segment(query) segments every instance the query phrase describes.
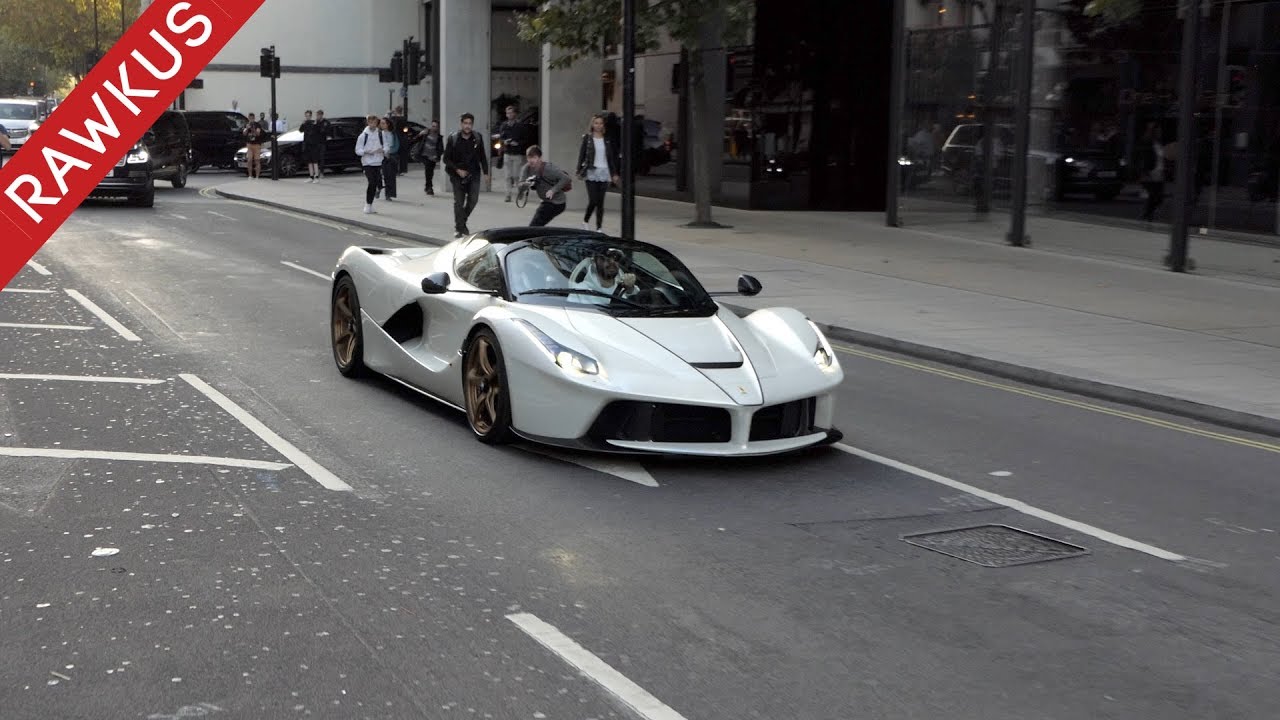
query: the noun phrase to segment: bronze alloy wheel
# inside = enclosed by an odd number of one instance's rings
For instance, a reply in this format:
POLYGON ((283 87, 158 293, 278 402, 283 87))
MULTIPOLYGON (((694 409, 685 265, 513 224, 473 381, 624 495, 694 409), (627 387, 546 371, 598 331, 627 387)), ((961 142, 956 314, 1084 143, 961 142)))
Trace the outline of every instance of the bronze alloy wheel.
POLYGON ((510 436, 510 413, 506 390, 506 376, 503 358, 495 337, 488 329, 481 329, 473 338, 469 344, 464 365, 464 401, 468 421, 477 438, 486 443, 504 443, 510 436))
POLYGON ((331 317, 331 333, 335 363, 342 374, 348 377, 355 377, 363 372, 362 345, 359 302, 354 283, 349 276, 344 276, 336 283, 333 291, 331 317))

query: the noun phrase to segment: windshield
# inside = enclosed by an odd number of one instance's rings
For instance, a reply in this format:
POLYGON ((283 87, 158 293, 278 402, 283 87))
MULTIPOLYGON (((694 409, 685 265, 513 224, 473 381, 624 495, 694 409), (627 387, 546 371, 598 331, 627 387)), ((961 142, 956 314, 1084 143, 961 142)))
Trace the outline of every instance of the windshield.
POLYGON ((634 316, 710 316, 718 310, 717 306, 687 268, 668 252, 652 246, 611 241, 601 237, 541 238, 508 253, 505 262, 509 290, 518 302, 559 305, 570 308, 602 310, 614 314, 634 316))
POLYGON ((0 120, 20 120, 29 121, 38 119, 36 104, 23 103, 10 103, 0 102, 0 120))

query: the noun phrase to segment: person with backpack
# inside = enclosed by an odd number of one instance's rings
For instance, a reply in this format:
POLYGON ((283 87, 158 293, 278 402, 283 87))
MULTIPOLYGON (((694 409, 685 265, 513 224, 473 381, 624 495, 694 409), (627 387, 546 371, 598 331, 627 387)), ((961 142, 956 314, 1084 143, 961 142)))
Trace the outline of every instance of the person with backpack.
POLYGON ((355 152, 361 159, 361 164, 367 180, 366 201, 363 212, 367 214, 375 214, 373 203, 378 190, 382 174, 382 167, 389 151, 391 140, 387 133, 381 130, 378 116, 370 114, 367 118, 367 126, 357 139, 355 152))
POLYGON ((427 195, 434 196, 433 186, 434 174, 437 164, 444 151, 443 138, 440 132, 440 126, 438 120, 432 120, 429 127, 418 134, 411 149, 411 160, 423 162, 425 178, 424 190, 427 195))
POLYGON ((619 159, 614 143, 606 134, 606 120, 604 114, 595 114, 592 119, 589 132, 583 136, 577 161, 576 176, 585 180, 588 194, 588 203, 583 222, 583 230, 591 230, 590 223, 592 213, 596 214, 595 230, 600 231, 602 227, 606 193, 610 182, 618 184, 620 178, 619 159))
POLYGON ((487 182, 489 178, 488 147, 479 134, 474 132, 474 114, 465 113, 460 116, 461 129, 449 135, 444 151, 444 158, 446 173, 452 184, 454 196, 455 238, 460 238, 470 234, 467 224, 470 215, 478 203, 481 181, 487 182))
POLYGON ((527 184, 534 195, 542 198, 530 223, 531 228, 545 226, 553 219, 564 211, 567 203, 566 192, 572 189, 572 178, 553 164, 544 160, 540 146, 532 145, 525 152, 526 163, 520 177, 520 184, 527 184))

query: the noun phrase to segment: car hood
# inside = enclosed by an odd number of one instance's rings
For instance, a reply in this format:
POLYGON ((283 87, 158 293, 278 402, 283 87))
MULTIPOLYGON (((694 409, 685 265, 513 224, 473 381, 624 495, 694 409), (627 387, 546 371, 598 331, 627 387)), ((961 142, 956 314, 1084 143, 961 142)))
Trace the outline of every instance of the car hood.
POLYGON ((796 334, 792 327, 775 337, 722 308, 717 315, 709 317, 678 317, 648 318, 615 317, 604 313, 566 309, 561 317, 577 337, 577 345, 597 359, 608 372, 613 367, 615 380, 625 379, 629 389, 639 394, 670 395, 674 387, 691 392, 690 398, 706 395, 693 389, 698 386, 741 405, 759 405, 791 392, 796 385, 795 380, 781 377, 778 371, 780 362, 794 362, 803 369, 812 350, 806 355, 802 348, 814 340, 794 339, 795 348, 788 348, 788 337, 796 334))

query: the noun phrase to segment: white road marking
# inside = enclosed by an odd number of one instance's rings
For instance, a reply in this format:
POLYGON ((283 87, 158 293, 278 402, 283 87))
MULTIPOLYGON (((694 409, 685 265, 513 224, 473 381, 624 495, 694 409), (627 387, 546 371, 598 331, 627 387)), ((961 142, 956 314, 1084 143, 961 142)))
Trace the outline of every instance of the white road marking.
POLYGON ((304 272, 320 278, 326 281, 332 281, 331 277, 322 273, 288 261, 281 261, 282 264, 287 266, 304 272))
POLYGON ((44 289, 29 289, 7 288, 2 288, 0 292, 36 294, 50 294, 55 291, 44 289))
POLYGON ((0 322, 0 327, 16 328, 39 329, 64 330, 78 330, 85 331, 95 329, 90 326, 64 325, 50 324, 39 324, 17 323, 0 322))
POLYGON ((38 274, 46 276, 51 276, 52 274, 45 266, 33 260, 29 260, 26 264, 38 273, 38 274))
POLYGON ((1176 562, 1189 561, 1188 557, 1175 553, 1046 511, 1018 500, 994 493, 882 456, 841 443, 837 443, 833 446, 842 451, 975 496, 1051 523, 1055 524, 1118 546, 1144 553, 1160 559, 1176 562))
POLYGON ((233 416, 273 448, 327 489, 337 491, 352 491, 351 487, 299 449, 281 437, 217 390, 195 375, 181 373, 180 377, 233 416))
POLYGON ((33 448, 0 446, 0 456, 69 459, 85 459, 209 465, 266 470, 282 470, 291 466, 286 463, 240 459, 222 457, 109 451, 77 450, 58 448, 33 448))
POLYGON ((210 210, 211 211, 207 211, 209 214, 235 222, 239 222, 239 220, 235 217, 220 213, 219 212, 210 210))
POLYGON ((79 292, 73 289, 65 289, 66 293, 96 316, 127 341, 140 342, 141 338, 129 330, 96 304, 79 292))
POLYGON ((136 384, 149 385, 162 384, 167 381, 160 379, 150 379, 125 377, 55 375, 0 373, 0 380, 24 380, 47 381, 70 381, 104 383, 136 384))
POLYGON ((169 216, 173 218, 185 221, 189 220, 189 218, 185 216, 175 213, 170 213, 169 216))
POLYGON ((1009 471, 1001 470, 989 472, 989 476, 998 477, 1010 477, 1013 473, 1009 471))
POLYGON ((573 454, 546 447, 530 444, 521 444, 521 448, 527 451, 611 475, 648 487, 660 487, 653 477, 639 462, 601 457, 573 454))
POLYGON ((553 626, 528 613, 516 613, 505 616, 524 632, 601 686, 646 720, 686 720, 683 716, 659 700, 553 626))

